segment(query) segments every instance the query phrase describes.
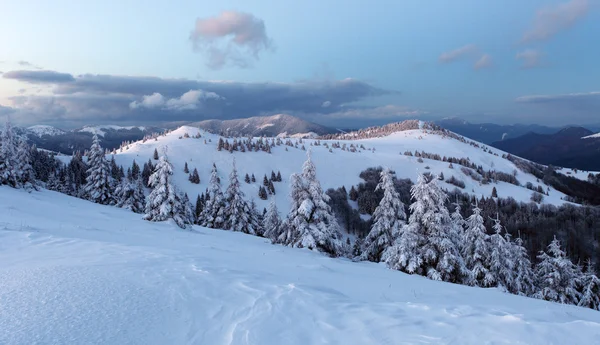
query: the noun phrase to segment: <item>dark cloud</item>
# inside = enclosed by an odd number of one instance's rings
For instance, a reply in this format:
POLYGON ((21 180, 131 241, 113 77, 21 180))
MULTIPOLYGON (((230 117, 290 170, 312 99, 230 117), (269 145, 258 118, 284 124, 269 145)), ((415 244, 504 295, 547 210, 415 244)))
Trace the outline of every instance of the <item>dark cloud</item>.
POLYGON ((86 74, 75 78, 70 82, 56 82, 52 84, 51 95, 22 95, 11 98, 14 107, 26 118, 32 122, 59 121, 102 122, 132 122, 194 121, 212 118, 228 119, 286 112, 326 116, 348 110, 348 104, 371 97, 392 93, 355 79, 347 79, 335 81, 315 82, 306 81, 291 83, 252 83, 201 81, 182 79, 164 79, 152 77, 136 77, 86 74))
POLYGON ((16 62, 18 63, 17 64, 24 67, 29 67, 37 69, 42 69, 42 68, 27 61, 21 60, 16 62))
POLYGON ((45 70, 38 71, 26 70, 17 70, 4 73, 3 78, 10 79, 14 79, 19 81, 31 83, 36 84, 45 84, 66 83, 75 81, 75 78, 71 74, 65 73, 61 73, 53 71, 45 70))
POLYGON ((16 110, 11 107, 8 107, 0 105, 0 116, 8 115, 14 113, 15 111, 16 110))
POLYGON ((600 110, 600 92, 590 92, 586 93, 579 93, 555 95, 534 95, 518 97, 515 102, 522 103, 569 107, 574 109, 596 111, 600 110))
POLYGON ((189 37, 193 44, 195 50, 207 55, 207 64, 210 68, 218 69, 228 65, 233 65, 244 68, 250 66, 250 59, 258 60, 260 52, 272 48, 272 41, 267 35, 264 21, 248 13, 233 11, 224 11, 217 16, 206 18, 198 18, 189 37))

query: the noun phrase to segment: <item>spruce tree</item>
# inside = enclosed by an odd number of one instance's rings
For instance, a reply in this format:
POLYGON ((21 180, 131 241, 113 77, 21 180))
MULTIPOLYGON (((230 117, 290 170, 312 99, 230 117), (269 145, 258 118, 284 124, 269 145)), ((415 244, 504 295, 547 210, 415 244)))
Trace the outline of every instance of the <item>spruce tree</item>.
POLYGON ((466 221, 466 227, 463 239, 464 246, 463 251, 463 255, 466 265, 470 272, 470 278, 468 283, 473 286, 488 287, 494 286, 496 279, 490 271, 490 239, 486 232, 483 218, 481 215, 481 210, 476 203, 473 207, 473 213, 466 221))
POLYGON ((222 192, 220 184, 220 180, 218 176, 218 172, 215 164, 213 162, 213 167, 211 173, 211 177, 209 183, 209 191, 207 194, 206 202, 203 213, 201 217, 201 225, 205 227, 217 229, 223 229, 225 220, 225 208, 226 206, 225 199, 222 192))
POLYGON ((182 201, 182 197, 176 190, 171 181, 171 177, 173 174, 173 169, 165 152, 159 159, 154 171, 148 180, 152 190, 146 199, 145 212, 144 219, 151 221, 163 221, 172 218, 179 227, 185 228, 189 221, 185 212, 185 206, 182 201))
MULTIPOLYGON (((523 241, 519 236, 513 241, 511 243, 511 259, 514 264, 514 275, 513 284, 508 286, 508 289, 510 293, 526 296, 531 296, 534 292, 534 273, 530 259, 526 249, 523 245, 523 241)), ((507 233, 507 241, 511 240, 507 233)))
POLYGON ((537 292, 533 296, 537 298, 567 304, 577 304, 579 299, 580 293, 576 289, 578 275, 577 273, 578 269, 570 260, 562 249, 558 240, 554 237, 553 241, 547 246, 547 252, 541 251, 537 257, 539 261, 535 268, 537 292))
POLYGON ((116 206, 122 208, 130 210, 136 213, 143 213, 145 208, 145 196, 141 180, 140 178, 134 179, 122 178, 115 191, 116 206))
POLYGON ((279 237, 280 233, 281 220, 279 214, 276 203, 275 198, 273 198, 270 203, 266 213, 263 220, 264 237, 268 238, 275 242, 278 237, 279 237))
POLYGON ((270 181, 277 181, 277 178, 275 173, 274 172, 273 170, 271 173, 270 181))
POLYGON ((198 172, 196 168, 195 167, 193 171, 189 176, 189 180, 191 183, 198 184, 200 183, 200 178, 198 172))
POLYGON ((509 287, 514 285, 515 264, 512 259, 512 253, 510 239, 510 235, 503 236, 502 233, 503 228, 497 215, 493 225, 494 233, 490 237, 490 273, 495 279, 495 285, 505 291, 509 291, 509 287))
POLYGON ((261 186, 259 188, 258 195, 261 200, 267 200, 268 196, 265 187, 261 186))
POLYGON ((316 168, 311 159, 310 150, 307 155, 307 160, 304 164, 302 174, 293 174, 291 180, 291 190, 292 206, 290 212, 282 225, 282 233, 277 241, 283 244, 292 247, 306 248, 323 252, 333 256, 345 255, 348 251, 343 241, 339 226, 327 202, 330 198, 322 190, 321 186, 316 176, 316 168))
POLYGON ((36 185, 35 174, 31 163, 30 148, 27 143, 25 138, 21 136, 17 140, 18 145, 17 147, 16 156, 17 170, 16 168, 17 177, 17 181, 19 185, 25 188, 30 189, 37 189, 36 185))
POLYGON ((251 179, 252 184, 253 183, 256 182, 256 179, 254 174, 252 174, 251 179))
POLYGON ((92 145, 88 154, 88 166, 86 182, 84 189, 85 195, 87 199, 93 202, 106 205, 113 203, 113 198, 112 181, 109 164, 105 157, 104 151, 100 145, 98 136, 94 133, 92 145))
POLYGON ((250 177, 246 172, 244 179, 244 180, 247 184, 251 183, 250 177))
POLYGON ((282 182, 282 177, 280 171, 277 172, 276 181, 278 182, 282 182))
POLYGON ((594 268, 590 258, 588 259, 585 271, 581 280, 581 288, 582 286, 581 296, 579 301, 578 306, 590 308, 596 310, 600 310, 600 279, 596 276, 594 268))
POLYGON ((0 141, 0 185, 8 185, 12 187, 18 187, 18 183, 16 153, 16 142, 15 135, 9 120, 7 119, 5 126, 1 134, 0 141))
POLYGON ((153 155, 153 159, 156 160, 160 159, 159 158, 158 150, 155 148, 153 155))
POLYGON ((184 173, 188 174, 189 172, 189 170, 187 162, 185 162, 184 167, 184 173))
POLYGON ((353 185, 350 190, 349 195, 350 200, 355 201, 357 201, 358 197, 358 193, 354 186, 355 185, 353 185))
POLYGON ((234 158, 233 163, 232 170, 229 176, 229 185, 226 191, 226 200, 228 204, 227 208, 225 210, 225 229, 256 235, 256 232, 251 221, 252 211, 244 198, 244 194, 241 190, 234 158))
POLYGON ((133 180, 137 180, 140 176, 141 171, 140 170, 140 166, 136 163, 135 159, 132 164, 131 171, 131 175, 133 180))
POLYGON ((406 222, 406 214, 399 193, 395 190, 393 175, 390 169, 386 168, 380 173, 380 181, 376 188, 376 191, 383 190, 383 197, 373 214, 373 221, 370 232, 365 238, 363 244, 361 259, 375 262, 379 262, 385 250, 389 247, 393 245, 394 240, 400 236, 406 222))
POLYGON ((204 194, 197 196, 195 207, 195 215, 196 223, 197 225, 199 221, 204 207, 204 194))

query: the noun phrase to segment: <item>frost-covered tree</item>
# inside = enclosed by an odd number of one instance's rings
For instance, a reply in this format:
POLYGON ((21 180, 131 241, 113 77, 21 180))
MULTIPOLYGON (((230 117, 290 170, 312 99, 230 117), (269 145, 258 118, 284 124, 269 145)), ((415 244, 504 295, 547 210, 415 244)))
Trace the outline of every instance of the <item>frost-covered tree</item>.
POLYGON ((31 158, 30 154, 31 150, 29 145, 27 143, 25 137, 21 136, 17 138, 16 163, 16 171, 17 183, 21 186, 25 188, 31 188, 36 189, 36 185, 35 174, 31 162, 31 158))
POLYGON ((578 267, 572 263, 561 248, 559 241, 554 237, 553 241, 547 246, 547 252, 541 251, 538 256, 539 262, 536 266, 535 272, 536 274, 536 286, 538 290, 533 296, 537 298, 567 304, 577 304, 579 299, 579 293, 577 290, 578 279, 581 277, 578 274, 578 267))
POLYGON ((463 239, 464 247, 462 253, 466 266, 470 272, 470 276, 467 283, 474 286, 487 287, 495 286, 496 280, 490 271, 490 239, 486 232, 483 218, 481 215, 481 210, 476 203, 473 207, 473 213, 466 221, 466 228, 464 232, 463 239))
POLYGON ((494 233, 490 237, 490 267, 489 269, 491 276, 495 278, 495 285, 503 290, 508 291, 510 286, 514 285, 515 264, 512 259, 512 254, 510 236, 503 236, 502 233, 503 228, 497 215, 493 226, 494 233))
POLYGON ((232 165, 232 170, 229 176, 229 185, 225 194, 228 206, 225 210, 225 229, 242 232, 255 235, 256 233, 252 223, 252 211, 249 205, 244 198, 245 196, 241 190, 234 158, 232 165))
POLYGON ((437 178, 428 178, 422 174, 418 174, 417 183, 411 187, 411 196, 414 201, 410 206, 411 215, 407 226, 400 237, 385 255, 385 260, 391 268, 399 269, 409 273, 417 273, 426 276, 431 279, 453 282, 461 282, 467 273, 462 258, 456 245, 452 239, 452 225, 450 216, 445 204, 447 197, 446 193, 439 187, 437 178))
MULTIPOLYGON (((510 248, 511 252, 510 256, 514 266, 514 278, 512 283, 508 287, 508 291, 514 294, 526 296, 531 296, 534 292, 535 277, 531 262, 527 250, 523 245, 523 240, 518 236, 511 244, 510 248)), ((508 234, 506 234, 506 238, 507 242, 510 242, 510 238, 508 234)))
POLYGON ((87 199, 93 202, 106 205, 113 203, 112 179, 109 164, 105 157, 104 151, 101 146, 97 135, 94 133, 92 145, 88 154, 88 166, 86 182, 84 189, 85 195, 87 199))
POLYGON ((581 284, 582 290, 580 299, 578 305, 584 307, 590 308, 596 310, 600 310, 600 279, 596 276, 594 268, 592 263, 590 259, 588 259, 585 271, 581 280, 581 284))
POLYGON ((406 223, 406 214, 399 193, 395 190, 393 174, 389 168, 381 170, 380 181, 375 190, 383 190, 383 197, 373 214, 373 223, 370 231, 363 241, 361 259, 375 262, 379 262, 385 250, 393 244, 395 239, 399 237, 406 223))
POLYGON ((463 239, 463 235, 465 228, 466 224, 461 213, 461 208, 460 204, 457 199, 457 202, 453 203, 455 207, 454 211, 451 215, 452 233, 451 233, 453 240, 456 244, 458 250, 461 254, 464 246, 463 239))
POLYGON ((14 131, 8 118, 0 136, 0 185, 8 185, 12 187, 18 187, 18 181, 16 153, 16 140, 14 131))
POLYGON ((182 197, 173 185, 170 178, 173 174, 173 168, 165 153, 159 159, 154 171, 148 180, 152 190, 146 199, 145 212, 144 219, 151 221, 163 221, 172 218, 179 227, 185 228, 189 221, 186 216, 185 211, 185 206, 182 201, 182 197))
POLYGON ((226 205, 225 198, 221 190, 220 181, 216 165, 213 164, 207 195, 206 203, 201 218, 201 226, 217 229, 223 229, 225 220, 225 209, 226 205))
POLYGON ((290 180, 292 205, 289 213, 282 225, 282 232, 277 242, 288 246, 321 251, 332 256, 339 256, 347 254, 347 249, 343 241, 339 226, 327 202, 330 198, 322 190, 321 186, 316 176, 316 168, 308 151, 308 158, 304 164, 302 174, 293 174, 290 180))
POLYGON ((187 194, 188 193, 184 193, 181 197, 181 212, 184 218, 186 224, 194 224, 196 220, 196 219, 193 207, 191 203, 187 194))
POLYGON ((281 218, 280 218, 276 203, 275 198, 273 198, 270 203, 264 218, 263 221, 264 237, 271 239, 274 243, 280 234, 281 218))
POLYGON ((130 210, 136 213, 143 213, 145 208, 145 196, 141 178, 134 179, 122 178, 115 191, 116 206, 122 208, 130 210))

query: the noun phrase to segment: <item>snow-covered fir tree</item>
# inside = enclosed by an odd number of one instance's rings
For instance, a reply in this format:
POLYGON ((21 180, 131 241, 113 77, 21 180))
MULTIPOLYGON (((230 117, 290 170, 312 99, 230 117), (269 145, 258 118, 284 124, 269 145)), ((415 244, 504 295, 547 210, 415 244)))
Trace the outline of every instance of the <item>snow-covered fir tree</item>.
POLYGON ((27 143, 26 138, 22 136, 17 138, 16 162, 17 166, 16 172, 17 182, 20 186, 30 189, 36 189, 36 185, 35 174, 31 162, 30 147, 27 143))
POLYGON ((207 198, 201 218, 201 226, 217 229, 223 229, 225 221, 225 209, 226 205, 225 198, 222 192, 219 179, 216 165, 213 163, 208 189, 207 198))
POLYGON ((572 263, 561 248, 559 241, 554 237, 553 241, 547 246, 547 252, 541 251, 538 257, 539 262, 536 266, 535 272, 536 274, 536 283, 537 291, 533 296, 537 298, 567 304, 577 304, 579 300, 579 293, 577 289, 577 285, 581 277, 578 274, 578 267, 572 263))
POLYGON ((8 185, 12 187, 18 187, 17 161, 16 160, 16 141, 13 129, 9 120, 7 120, 0 136, 0 185, 8 185))
POLYGON ((173 185, 170 178, 173 174, 173 168, 169 161, 165 153, 163 153, 155 167, 153 174, 149 177, 149 183, 152 189, 146 200, 144 219, 151 221, 163 221, 172 218, 179 227, 185 228, 189 221, 186 216, 185 211, 185 206, 182 201, 182 197, 173 185))
POLYGON ((463 240, 463 236, 466 224, 464 219, 461 213, 461 208, 460 204, 457 200, 454 204, 454 211, 451 215, 451 220, 452 228, 451 237, 454 243, 456 244, 457 248, 461 254, 464 246, 463 240))
POLYGON ((447 194, 439 187, 437 178, 430 178, 420 173, 417 178, 417 183, 411 187, 411 196, 414 201, 410 206, 411 214, 406 228, 385 255, 385 260, 391 268, 399 269, 411 273, 417 273, 426 276, 431 279, 453 282, 462 282, 467 272, 462 258, 456 245, 452 239, 452 225, 450 215, 445 205, 447 194))
POLYGON ((504 291, 508 291, 510 286, 514 285, 515 264, 512 260, 512 254, 510 236, 503 236, 502 234, 503 228, 497 215, 493 226, 494 233, 490 237, 490 267, 489 269, 491 276, 495 278, 495 285, 504 291))
MULTIPOLYGON (((535 277, 531 261, 526 248, 523 245, 523 240, 518 236, 511 244, 510 248, 511 252, 511 260, 514 265, 514 278, 512 283, 508 287, 508 291, 514 294, 526 296, 531 296, 534 292, 535 277)), ((510 238, 507 233, 506 241, 510 241, 510 238)))
POLYGON ((115 191, 116 206, 122 208, 130 210, 136 213, 143 213, 145 209, 145 196, 141 178, 133 179, 133 175, 131 178, 122 178, 115 191))
POLYGON ((496 285, 496 279, 490 271, 490 239, 485 227, 483 218, 481 215, 481 210, 476 203, 473 207, 473 213, 466 221, 466 228, 464 232, 463 239, 464 246, 462 254, 466 265, 470 273, 468 284, 475 286, 486 287, 490 287, 496 285))
POLYGON ((406 223, 406 215, 404 207, 399 194, 395 189, 393 174, 389 168, 381 170, 380 181, 375 190, 383 190, 383 197, 373 214, 373 222, 369 234, 364 238, 362 250, 361 259, 375 262, 379 262, 385 250, 393 244, 395 239, 399 237, 406 223))
POLYGON ((88 154, 88 166, 86 182, 84 189, 87 199, 93 202, 106 205, 113 203, 113 195, 111 174, 109 164, 105 157, 104 151, 101 146, 97 135, 94 133, 92 145, 88 154))
POLYGON ((225 194, 228 206, 225 210, 225 223, 224 228, 230 230, 242 232, 255 235, 256 233, 251 220, 253 215, 249 205, 244 198, 244 194, 241 190, 236 166, 234 158, 232 165, 232 170, 229 176, 229 185, 225 194))
POLYGON ((596 276, 594 268, 590 258, 588 260, 586 266, 586 270, 583 274, 581 281, 581 296, 578 305, 579 306, 590 308, 596 310, 600 310, 600 279, 596 276))
POLYGON ((274 243, 280 235, 281 219, 277 207, 276 202, 274 197, 270 203, 263 221, 264 237, 271 239, 274 243))
POLYGON ((302 174, 293 174, 290 180, 292 205, 289 213, 282 225, 282 230, 277 242, 293 247, 306 248, 323 252, 333 256, 345 255, 348 251, 342 237, 339 226, 327 202, 329 198, 323 191, 316 176, 316 168, 308 151, 308 158, 304 164, 302 174))

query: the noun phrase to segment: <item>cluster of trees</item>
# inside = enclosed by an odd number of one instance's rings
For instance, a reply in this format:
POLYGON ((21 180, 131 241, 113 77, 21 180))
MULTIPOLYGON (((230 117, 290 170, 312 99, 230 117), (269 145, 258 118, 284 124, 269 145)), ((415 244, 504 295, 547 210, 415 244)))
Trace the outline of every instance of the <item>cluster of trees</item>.
POLYGON ((575 304, 596 309, 600 308, 600 283, 590 260, 584 270, 569 259, 561 248, 558 240, 554 238, 545 251, 541 251, 537 257, 538 263, 533 266, 520 238, 514 240, 501 224, 498 214, 493 220, 493 233, 488 234, 482 212, 477 203, 472 206, 472 214, 464 220, 458 202, 452 214, 446 206, 449 196, 438 184, 438 179, 420 173, 416 183, 410 189, 411 200, 409 217, 393 179, 393 173, 388 169, 381 171, 381 178, 377 188, 383 195, 379 204, 373 213, 372 226, 366 237, 356 243, 354 253, 359 253, 356 259, 384 262, 391 268, 411 274, 419 274, 431 279, 483 287, 497 287, 511 293, 563 303, 575 304))

